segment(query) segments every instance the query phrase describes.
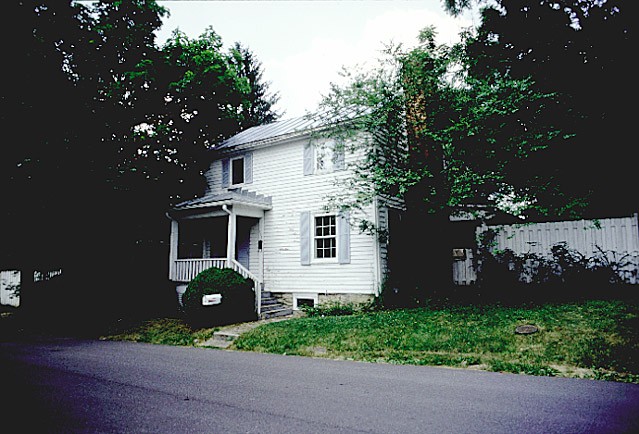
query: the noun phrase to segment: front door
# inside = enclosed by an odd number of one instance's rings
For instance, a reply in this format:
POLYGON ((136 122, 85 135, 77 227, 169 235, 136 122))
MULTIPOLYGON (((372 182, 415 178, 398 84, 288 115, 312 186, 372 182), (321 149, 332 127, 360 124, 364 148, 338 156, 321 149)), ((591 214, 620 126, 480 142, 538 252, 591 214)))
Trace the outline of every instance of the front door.
POLYGON ((258 220, 252 218, 244 217, 237 217, 236 236, 236 257, 238 262, 247 269, 250 270, 251 242, 251 230, 258 220))

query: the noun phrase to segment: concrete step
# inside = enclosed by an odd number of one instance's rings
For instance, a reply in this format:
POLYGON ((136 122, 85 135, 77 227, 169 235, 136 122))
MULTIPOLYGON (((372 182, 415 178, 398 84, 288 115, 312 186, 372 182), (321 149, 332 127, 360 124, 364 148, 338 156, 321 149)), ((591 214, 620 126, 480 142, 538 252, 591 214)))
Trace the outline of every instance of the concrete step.
POLYGON ((231 331, 218 331, 214 333, 212 339, 206 342, 206 346, 211 346, 219 348, 225 348, 229 347, 236 338, 239 337, 239 333, 231 331))
POLYGON ((285 307, 285 306, 278 304, 272 304, 270 305, 262 305, 261 312, 265 312, 270 311, 284 309, 285 307))
POLYGON ((290 308, 288 308, 281 306, 278 308, 270 310, 262 311, 260 315, 260 319, 265 319, 284 316, 289 316, 293 314, 293 310, 290 308))

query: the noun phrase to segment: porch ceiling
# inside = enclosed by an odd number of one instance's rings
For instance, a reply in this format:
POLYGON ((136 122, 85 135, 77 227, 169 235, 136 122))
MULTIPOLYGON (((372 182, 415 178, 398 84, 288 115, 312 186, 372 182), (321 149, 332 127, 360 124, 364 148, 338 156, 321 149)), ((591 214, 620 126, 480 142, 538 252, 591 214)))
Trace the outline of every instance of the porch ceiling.
POLYGON ((272 201, 271 197, 240 189, 213 195, 209 194, 202 197, 180 203, 172 209, 176 211, 203 208, 207 208, 220 207, 224 205, 242 205, 263 210, 268 210, 272 209, 272 201))

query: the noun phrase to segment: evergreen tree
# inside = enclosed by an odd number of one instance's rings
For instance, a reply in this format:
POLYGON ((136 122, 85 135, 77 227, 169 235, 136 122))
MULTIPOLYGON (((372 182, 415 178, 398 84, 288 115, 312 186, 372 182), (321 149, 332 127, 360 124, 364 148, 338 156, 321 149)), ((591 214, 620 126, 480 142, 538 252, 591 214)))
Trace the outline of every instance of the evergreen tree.
POLYGON ((281 116, 274 108, 279 99, 279 94, 269 92, 270 82, 264 81, 262 64, 248 48, 237 42, 232 48, 230 54, 231 61, 235 66, 241 78, 247 79, 250 89, 242 108, 242 130, 255 126, 273 122, 281 116))

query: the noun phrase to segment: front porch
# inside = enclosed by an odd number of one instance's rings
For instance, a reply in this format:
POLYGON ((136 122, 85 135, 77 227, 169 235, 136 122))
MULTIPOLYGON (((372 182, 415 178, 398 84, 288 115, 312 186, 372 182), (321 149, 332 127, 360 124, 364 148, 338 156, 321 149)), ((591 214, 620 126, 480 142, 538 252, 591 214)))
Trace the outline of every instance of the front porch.
POLYGON ((259 316, 262 310, 261 295, 264 286, 263 275, 262 237, 265 212, 271 209, 270 198, 241 190, 237 190, 218 195, 211 195, 177 205, 167 216, 171 219, 171 229, 169 263, 169 279, 177 284, 177 288, 183 287, 202 271, 211 268, 228 268, 253 281, 257 312, 259 316))

